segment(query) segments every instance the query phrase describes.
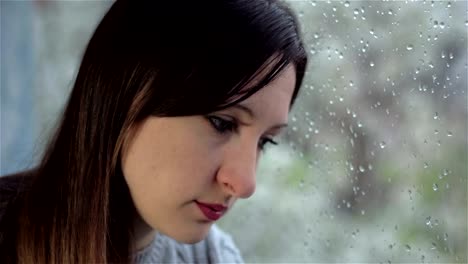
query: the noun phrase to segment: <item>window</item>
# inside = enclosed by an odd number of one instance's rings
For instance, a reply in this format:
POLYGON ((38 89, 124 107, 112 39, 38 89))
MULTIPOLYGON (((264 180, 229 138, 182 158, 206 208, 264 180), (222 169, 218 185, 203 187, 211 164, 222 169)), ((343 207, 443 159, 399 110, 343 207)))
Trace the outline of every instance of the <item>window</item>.
MULTIPOLYGON (((232 211, 219 224, 233 235, 247 262, 350 262, 407 263, 418 262, 467 263, 467 69, 467 1, 290 1, 301 22, 309 56, 309 66, 301 93, 290 117, 290 125, 279 146, 269 148, 259 163, 256 194, 248 200, 238 202, 232 211)), ((33 163, 25 153, 39 152, 48 128, 53 127, 57 114, 65 102, 85 44, 99 19, 109 6, 110 2, 13 2, 2 2, 2 126, 1 170, 3 174, 19 169, 26 163, 33 163), (6 19, 22 21, 17 28, 6 27, 6 19), (38 65, 36 70, 21 65, 38 65)))

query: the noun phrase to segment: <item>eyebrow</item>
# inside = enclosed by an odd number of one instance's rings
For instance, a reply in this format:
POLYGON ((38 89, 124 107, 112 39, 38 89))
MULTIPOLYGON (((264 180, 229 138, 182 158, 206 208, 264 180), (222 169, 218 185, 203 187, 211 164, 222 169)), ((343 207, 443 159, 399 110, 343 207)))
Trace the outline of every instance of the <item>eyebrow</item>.
MULTIPOLYGON (((236 108, 243 111, 249 115, 251 119, 255 119, 255 116, 253 111, 249 108, 248 107, 241 104, 237 104, 231 107, 236 108)), ((280 123, 282 124, 278 124, 273 126, 268 130, 279 129, 285 127, 289 126, 288 125, 287 123, 280 123)))

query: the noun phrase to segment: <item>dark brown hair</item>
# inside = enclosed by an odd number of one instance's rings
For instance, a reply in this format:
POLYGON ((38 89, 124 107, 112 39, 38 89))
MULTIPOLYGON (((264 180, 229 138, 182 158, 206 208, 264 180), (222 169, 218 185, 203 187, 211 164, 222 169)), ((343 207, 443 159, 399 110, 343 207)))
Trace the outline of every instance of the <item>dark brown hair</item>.
POLYGON ((112 6, 100 23, 88 44, 63 116, 41 162, 28 178, 26 191, 18 191, 0 223, 0 255, 7 261, 26 263, 82 263, 131 262, 131 229, 134 207, 121 171, 119 157, 125 137, 133 125, 149 116, 176 116, 205 114, 231 106, 247 98, 270 82, 288 65, 294 65, 296 73, 296 85, 291 105, 295 100, 304 75, 307 59, 294 15, 284 4, 271 0, 138 1, 118 0, 112 6), (255 85, 250 85, 255 78, 255 85))

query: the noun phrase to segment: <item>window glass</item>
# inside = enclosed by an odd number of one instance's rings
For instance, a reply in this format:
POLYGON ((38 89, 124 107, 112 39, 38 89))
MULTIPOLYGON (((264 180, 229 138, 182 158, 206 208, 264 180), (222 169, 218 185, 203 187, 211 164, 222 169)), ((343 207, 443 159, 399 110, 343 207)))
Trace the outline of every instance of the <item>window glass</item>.
MULTIPOLYGON (((259 164, 257 190, 254 196, 237 204, 220 223, 235 239, 247 262, 344 262, 411 263, 416 262, 467 263, 467 36, 467 1, 289 1, 299 18, 310 58, 303 88, 291 114, 288 128, 281 138, 279 146, 268 147, 259 164)), ((104 1, 2 1, 1 90, 1 173, 5 174, 34 164, 34 153, 39 153, 66 100, 84 48, 97 23, 112 2, 104 1)))

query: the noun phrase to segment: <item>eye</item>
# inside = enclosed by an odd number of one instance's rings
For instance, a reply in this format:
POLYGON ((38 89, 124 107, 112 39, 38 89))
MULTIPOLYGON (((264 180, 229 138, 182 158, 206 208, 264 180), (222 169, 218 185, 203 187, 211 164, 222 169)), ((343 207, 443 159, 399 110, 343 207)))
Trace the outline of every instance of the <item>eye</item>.
POLYGON ((272 139, 267 137, 263 137, 265 138, 261 138, 258 144, 258 148, 262 151, 266 150, 265 149, 265 146, 268 144, 278 145, 278 143, 272 139))
POLYGON ((229 132, 233 132, 237 130, 237 125, 235 122, 228 120, 215 116, 208 116, 207 119, 216 130, 218 132, 222 134, 229 132))

